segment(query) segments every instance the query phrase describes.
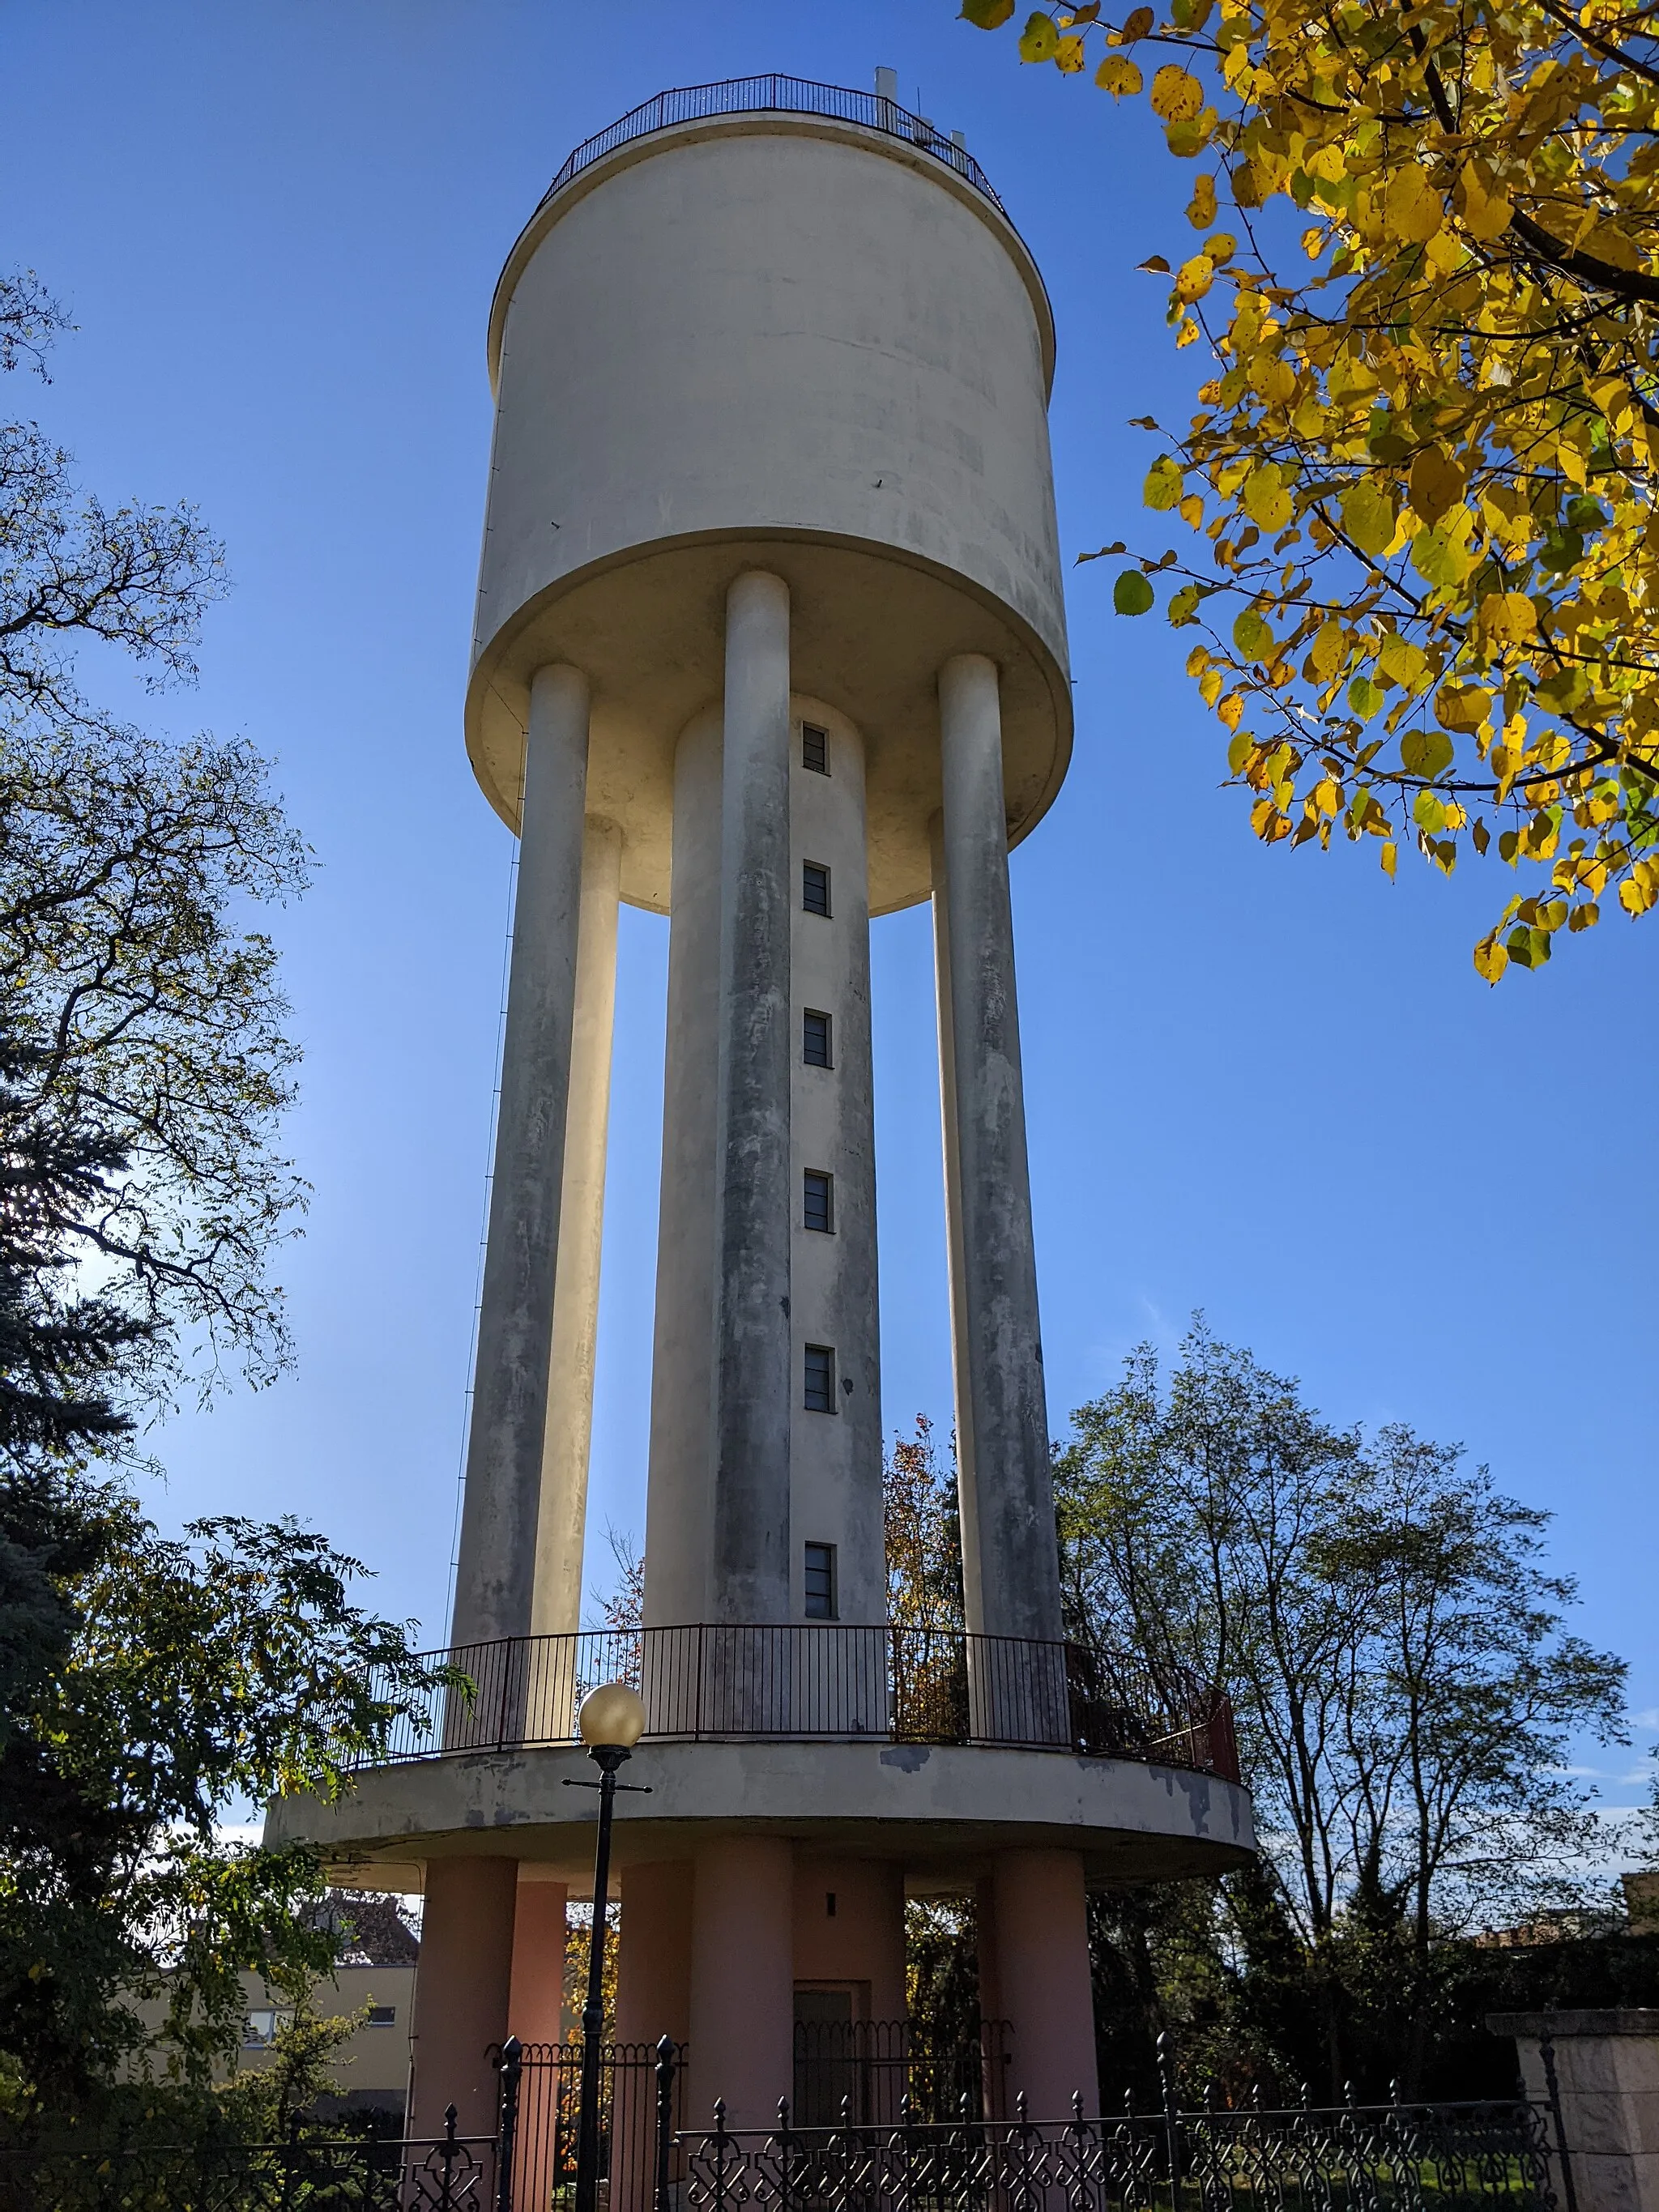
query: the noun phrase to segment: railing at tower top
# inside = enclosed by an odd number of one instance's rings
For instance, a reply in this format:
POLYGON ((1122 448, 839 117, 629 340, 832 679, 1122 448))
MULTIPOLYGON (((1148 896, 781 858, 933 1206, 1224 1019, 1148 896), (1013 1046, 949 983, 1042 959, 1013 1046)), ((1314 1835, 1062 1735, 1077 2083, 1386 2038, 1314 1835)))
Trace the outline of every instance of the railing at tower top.
POLYGON ((543 204, 593 163, 623 143, 677 125, 726 114, 767 112, 811 114, 853 123, 905 141, 954 170, 1000 210, 1003 205, 975 159, 926 120, 882 96, 775 73, 664 91, 584 142, 569 155, 550 184, 543 204))
POLYGON ((1124 1759, 1240 1778, 1231 1706, 1224 1694, 1194 1681, 1170 1681, 1131 1657, 1096 1646, 966 1634, 958 1630, 826 1623, 775 1626, 692 1625, 514 1638, 421 1655, 432 1682, 423 1709, 400 1720, 381 1763, 557 1745, 576 1740, 576 1714, 586 1691, 601 1682, 623 1679, 639 1690, 647 1708, 648 1739, 809 1740, 1012 1747, 1124 1759))

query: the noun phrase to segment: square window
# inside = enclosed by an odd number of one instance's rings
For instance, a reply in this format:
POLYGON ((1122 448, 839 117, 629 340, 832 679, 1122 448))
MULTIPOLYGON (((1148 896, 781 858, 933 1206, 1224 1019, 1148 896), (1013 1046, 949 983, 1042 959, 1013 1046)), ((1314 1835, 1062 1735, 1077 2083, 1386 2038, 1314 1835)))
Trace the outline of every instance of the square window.
POLYGON ((389 2027, 394 2026, 396 2021, 396 2007, 388 2005, 371 2005, 368 2009, 367 2025, 371 2027, 389 2027))
POLYGON ((807 1230, 833 1234, 833 1177, 828 1171, 806 1170, 804 1174, 804 1225, 807 1230))
POLYGON ((249 2050, 269 2049, 274 2045, 282 2029, 291 2022, 294 2017, 292 2008, 262 2006, 247 2013, 242 2039, 242 2048, 249 2050))
POLYGON ((832 1415, 836 1410, 835 1401, 835 1353, 831 1347, 807 1345, 805 1352, 805 1408, 832 1415))
POLYGON ((827 732, 822 728, 811 726, 802 726, 802 762, 805 769, 825 775, 829 775, 827 732))
POLYGON ((827 1012, 807 1010, 803 1013, 803 1059, 805 1065, 827 1068, 833 1065, 831 1048, 831 1018, 827 1012))
MULTIPOLYGON (((804 1596, 806 1619, 830 1620, 837 1618, 836 1581, 836 1547, 830 1544, 809 1542, 805 1545, 804 1596)), ((831 1915, 835 1911, 834 1894, 828 1894, 827 1911, 831 1915)))
POLYGON ((830 871, 827 866, 811 861, 805 861, 802 872, 802 907, 804 911, 828 918, 830 915, 830 871))

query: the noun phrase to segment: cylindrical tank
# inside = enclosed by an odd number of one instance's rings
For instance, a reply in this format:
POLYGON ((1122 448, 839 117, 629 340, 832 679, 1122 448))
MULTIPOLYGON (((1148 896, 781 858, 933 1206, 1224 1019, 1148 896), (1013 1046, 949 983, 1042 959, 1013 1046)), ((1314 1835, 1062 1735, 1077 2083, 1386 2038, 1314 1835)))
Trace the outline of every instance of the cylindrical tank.
POLYGON ((484 792, 515 828, 527 682, 535 667, 566 659, 588 673, 593 696, 587 807, 623 831, 623 897, 664 911, 669 902, 675 746, 691 718, 721 696, 725 594, 734 575, 758 566, 784 579, 793 603, 792 686, 846 714, 865 743, 870 911, 880 914, 929 895, 928 822, 939 805, 937 674, 951 655, 983 653, 1000 669, 1010 842, 1029 831, 1055 795, 1070 754, 1070 690, 1046 416, 1053 356, 1052 317, 1036 264, 994 198, 953 167, 903 137, 830 116, 770 112, 706 118, 622 143, 550 194, 515 245, 497 289, 489 337, 498 407, 466 720, 469 748, 484 792))

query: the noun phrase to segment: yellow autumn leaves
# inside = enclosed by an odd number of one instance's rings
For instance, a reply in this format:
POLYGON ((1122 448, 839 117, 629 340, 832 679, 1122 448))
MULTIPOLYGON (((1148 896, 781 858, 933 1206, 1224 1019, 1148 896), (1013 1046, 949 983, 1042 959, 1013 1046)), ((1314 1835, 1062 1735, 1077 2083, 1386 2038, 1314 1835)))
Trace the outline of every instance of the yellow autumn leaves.
MULTIPOLYGON (((1145 96, 1173 155, 1198 162, 1187 214, 1194 250, 1142 264, 1169 276, 1169 323, 1204 367, 1191 419, 1160 431, 1144 500, 1194 532, 1189 555, 1163 554, 1118 574, 1113 605, 1133 616, 1164 599, 1170 622, 1200 634, 1187 665, 1226 736, 1229 771, 1247 790, 1254 832, 1270 845, 1371 841, 1389 875, 1407 845, 1447 874, 1469 849, 1543 878, 1517 890, 1474 953, 1485 977, 1547 960, 1557 934, 1594 927, 1606 901, 1634 915, 1659 907, 1659 514, 1653 498, 1659 398, 1650 330, 1659 303, 1659 45, 1635 0, 1595 0, 1594 24, 1547 0, 1477 14, 1452 1, 1169 0, 1111 21, 1097 5, 1031 12, 1018 32, 1021 58, 1093 80, 1117 101, 1145 96), (1261 246, 1285 233, 1254 212, 1276 201, 1299 213, 1292 268, 1261 246), (1157 68, 1129 56, 1153 40, 1157 68)), ((1014 16, 1012 0, 963 0, 967 18, 990 29, 1014 16)))

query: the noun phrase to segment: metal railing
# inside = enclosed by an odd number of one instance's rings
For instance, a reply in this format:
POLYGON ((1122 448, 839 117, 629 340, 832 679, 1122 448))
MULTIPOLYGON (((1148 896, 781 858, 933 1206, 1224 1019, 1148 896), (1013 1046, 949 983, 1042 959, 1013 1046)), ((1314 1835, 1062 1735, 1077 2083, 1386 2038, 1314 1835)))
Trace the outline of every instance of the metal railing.
POLYGON ((1005 2021, 983 2021, 975 2042, 936 2046, 911 2020, 797 2019, 793 2029, 793 2093, 791 2109, 797 2123, 807 2126, 855 2122, 862 2125, 894 2125, 908 2119, 933 2122, 1006 2118, 1006 2082, 1012 2056, 1012 2027, 1005 2021))
POLYGON ((878 95, 775 73, 663 91, 583 143, 569 155, 552 181, 542 205, 589 167, 623 143, 679 124, 727 114, 763 112, 813 114, 856 124, 902 140, 953 169, 1000 210, 1003 205, 978 163, 965 149, 937 131, 927 120, 878 95))
POLYGON ((452 2106, 443 2136, 421 2140, 383 2140, 298 2135, 287 2142, 252 2144, 208 2142, 173 2145, 108 2145, 97 2150, 21 2152, 0 2147, 0 2212, 511 2212, 512 2197, 501 2187, 500 2136, 467 2137, 458 2135, 452 2106))
POLYGON ((1133 1759, 1240 1779, 1231 1714, 1225 1695, 1195 1683, 1170 1683, 1129 1657, 1096 1647, 922 1628, 820 1623, 769 1626, 708 1624, 514 1638, 420 1655, 432 1686, 422 1706, 402 1715, 378 1764, 559 1744, 575 1740, 577 1711, 588 1690, 605 1680, 626 1680, 641 1694, 649 1739, 825 1740, 1018 1747, 1133 1759))
MULTIPOLYGON (((731 2130, 718 2100, 709 2130, 685 2130, 678 2120, 686 2052, 664 2036, 654 2048, 612 2049, 605 2186, 611 2212, 1560 2212, 1577 2201, 1559 2096, 1436 2104, 1411 2101, 1311 2106, 1178 2103, 1160 2037, 1158 2106, 1091 2116, 1074 2097, 1071 2119, 1032 2120, 1020 2095, 1012 2119, 979 2116, 970 2087, 954 2117, 902 2094, 896 2116, 860 2116, 856 2085, 848 2087, 837 2118, 813 2125, 786 2099, 769 2130, 731 2130)), ((420 2142, 331 2139, 299 2131, 285 2144, 108 2145, 65 2153, 0 2149, 0 2212, 543 2212, 568 2204, 571 2069, 568 2046, 524 2046, 513 2039, 500 2053, 501 2094, 495 2137, 459 2138, 451 2106, 443 2138, 420 2142)), ((977 2070, 993 2045, 957 2052, 957 2063, 977 2070)))
POLYGON ((1560 2145, 1547 2109, 1518 2100, 1433 2106, 1407 2103, 1328 2108, 1164 2110, 1042 2122, 1028 2119, 1022 2098, 1015 2120, 920 2123, 908 2116, 896 2125, 798 2127, 784 2106, 773 2130, 730 2130, 718 2106, 713 2130, 677 2138, 678 2212, 1558 2212, 1553 2181, 1560 2145))
MULTIPOLYGON (((503 2053, 503 2118, 512 2205, 528 2212, 570 2203, 576 2179, 582 2045, 571 2044, 514 2043, 503 2053)), ((599 2177, 609 2212, 651 2212, 657 2191, 659 2136, 683 2125, 681 2108, 688 2046, 670 2046, 665 2072, 660 2045, 615 2043, 602 2046, 599 2068, 599 2177)))

